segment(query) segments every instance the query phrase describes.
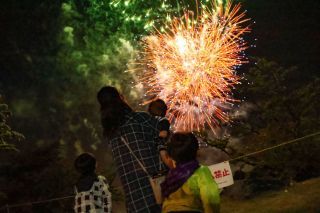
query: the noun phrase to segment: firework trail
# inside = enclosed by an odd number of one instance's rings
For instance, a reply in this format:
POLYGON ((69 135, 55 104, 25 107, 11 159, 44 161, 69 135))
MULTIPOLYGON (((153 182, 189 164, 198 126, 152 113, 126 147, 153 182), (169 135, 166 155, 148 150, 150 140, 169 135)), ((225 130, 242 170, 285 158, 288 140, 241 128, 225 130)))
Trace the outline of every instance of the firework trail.
POLYGON ((163 99, 168 104, 168 117, 176 131, 198 131, 209 126, 213 131, 220 122, 228 122, 229 120, 226 107, 236 101, 232 97, 232 90, 240 81, 240 77, 236 75, 235 69, 247 61, 243 53, 247 46, 242 37, 249 30, 248 26, 244 26, 249 19, 245 19, 245 12, 240 12, 240 4, 233 5, 229 2, 224 6, 213 1, 212 5, 212 9, 202 6, 202 9, 195 14, 190 11, 185 11, 181 18, 173 18, 170 24, 167 26, 169 30, 163 33, 157 30, 154 34, 144 39, 144 50, 141 54, 142 56, 137 69, 140 78, 140 82, 145 89, 145 94, 151 101, 157 98, 163 99))

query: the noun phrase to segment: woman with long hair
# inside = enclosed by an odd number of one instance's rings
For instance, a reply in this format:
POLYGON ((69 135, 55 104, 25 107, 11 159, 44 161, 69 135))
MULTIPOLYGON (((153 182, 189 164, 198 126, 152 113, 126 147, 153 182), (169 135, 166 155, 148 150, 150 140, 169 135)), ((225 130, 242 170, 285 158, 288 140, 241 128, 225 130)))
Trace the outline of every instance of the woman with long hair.
POLYGON ((147 113, 143 112, 136 112, 127 104, 122 96, 115 87, 105 86, 98 91, 97 98, 101 108, 101 120, 105 136, 107 140, 111 145, 113 155, 117 168, 125 193, 127 212, 144 213, 154 213, 161 212, 161 208, 156 203, 148 177, 157 174, 160 166, 159 155, 159 150, 163 148, 162 140, 159 137, 159 124, 160 120, 151 116, 147 113), (138 159, 143 165, 148 173, 146 173, 138 162, 138 159))

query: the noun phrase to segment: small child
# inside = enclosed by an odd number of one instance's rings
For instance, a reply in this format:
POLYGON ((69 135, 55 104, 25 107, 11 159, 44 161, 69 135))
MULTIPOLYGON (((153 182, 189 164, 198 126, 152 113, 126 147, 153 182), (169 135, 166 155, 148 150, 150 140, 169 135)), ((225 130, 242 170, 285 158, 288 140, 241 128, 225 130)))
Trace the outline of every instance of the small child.
POLYGON ((168 153, 174 162, 174 168, 170 170, 165 180, 161 185, 164 200, 162 208, 162 213, 176 213, 180 212, 199 213, 199 212, 206 213, 215 213, 220 211, 220 197, 217 183, 215 181, 208 167, 200 165, 196 159, 198 147, 199 147, 196 137, 191 133, 178 132, 173 134, 169 143, 168 144, 168 153))
POLYGON ((167 110, 167 106, 163 100, 161 99, 156 99, 149 104, 148 108, 148 112, 153 116, 162 118, 159 124, 160 128, 159 128, 160 130, 159 137, 166 139, 169 135, 170 124, 168 120, 165 117, 167 110))
MULTIPOLYGON (((161 99, 156 99, 149 104, 148 109, 149 114, 155 117, 159 117, 160 118, 159 127, 159 137, 166 142, 168 139, 170 131, 170 123, 165 117, 167 110, 167 106, 163 100, 161 99)), ((173 168, 173 164, 167 153, 165 146, 159 150, 161 159, 165 165, 169 168, 173 168)))
POLYGON ((96 171, 95 173, 96 167, 96 159, 92 154, 88 153, 83 153, 77 157, 74 164, 76 169, 81 175, 78 181, 75 186, 75 205, 74 207, 75 213, 111 213, 112 204, 111 201, 111 194, 109 190, 109 186, 107 182, 105 177, 101 176, 97 176, 96 171))

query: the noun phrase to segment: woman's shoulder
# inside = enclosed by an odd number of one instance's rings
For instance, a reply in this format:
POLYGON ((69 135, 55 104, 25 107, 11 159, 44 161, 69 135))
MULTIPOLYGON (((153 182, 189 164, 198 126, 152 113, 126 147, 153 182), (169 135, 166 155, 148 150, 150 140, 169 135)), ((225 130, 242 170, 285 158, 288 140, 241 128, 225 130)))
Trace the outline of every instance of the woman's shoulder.
POLYGON ((141 128, 146 127, 151 130, 155 130, 158 131, 159 121, 155 118, 146 112, 131 112, 127 120, 119 129, 122 135, 123 134, 124 134, 133 130, 133 129, 137 129, 141 128))
POLYGON ((141 111, 136 111, 138 112, 132 112, 131 117, 128 121, 130 123, 137 123, 141 124, 146 123, 153 125, 154 125, 159 122, 156 118, 150 115, 149 113, 141 111))
POLYGON ((142 111, 138 111, 134 112, 135 114, 135 116, 140 117, 138 116, 145 118, 151 118, 152 117, 149 113, 142 111))
POLYGON ((127 115, 128 117, 127 123, 138 122, 144 121, 150 119, 151 119, 151 115, 150 115, 146 112, 135 111, 131 112, 127 115))

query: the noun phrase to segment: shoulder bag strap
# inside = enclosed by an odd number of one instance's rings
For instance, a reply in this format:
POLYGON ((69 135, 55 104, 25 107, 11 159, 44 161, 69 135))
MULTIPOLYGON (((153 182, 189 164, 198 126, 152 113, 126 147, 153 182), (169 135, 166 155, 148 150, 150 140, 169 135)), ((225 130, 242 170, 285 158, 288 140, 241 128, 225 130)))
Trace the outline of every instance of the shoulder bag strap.
POLYGON ((147 171, 143 164, 134 153, 132 150, 129 145, 124 138, 124 137, 121 136, 121 138, 122 142, 126 145, 130 152, 135 158, 139 164, 140 166, 146 174, 150 177, 151 177, 147 171))

